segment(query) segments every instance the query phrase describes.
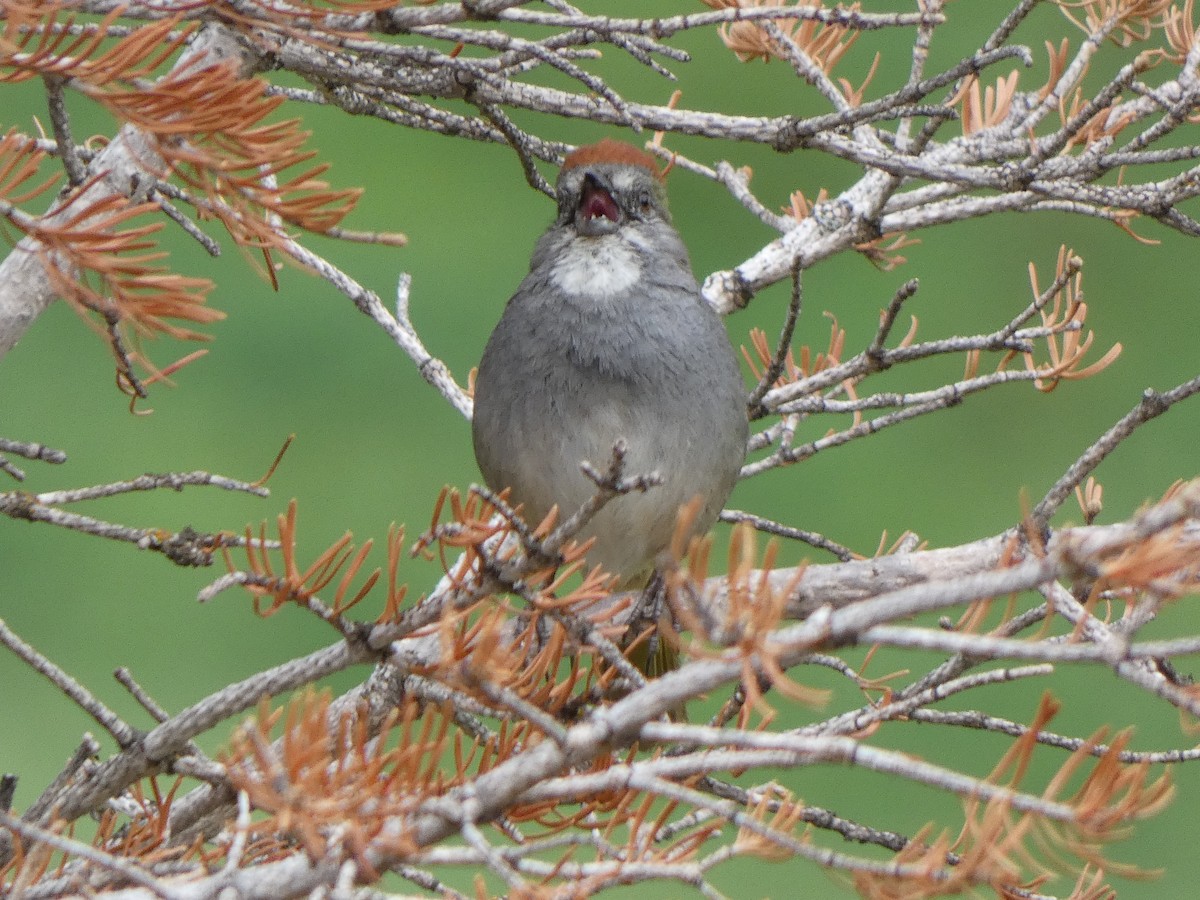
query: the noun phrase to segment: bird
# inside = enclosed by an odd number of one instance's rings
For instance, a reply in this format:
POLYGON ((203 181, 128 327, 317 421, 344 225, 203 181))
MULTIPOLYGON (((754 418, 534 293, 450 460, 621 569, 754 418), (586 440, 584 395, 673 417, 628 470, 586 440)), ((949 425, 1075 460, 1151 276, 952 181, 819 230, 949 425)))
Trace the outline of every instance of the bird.
MULTIPOLYGON (((527 522, 538 523, 556 506, 567 517, 596 493, 596 485, 580 468, 587 461, 603 471, 618 444, 623 445, 625 474, 656 474, 662 482, 646 491, 615 497, 590 520, 577 537, 594 539, 586 560, 617 576, 624 590, 645 586, 674 533, 680 509, 691 501, 696 507, 689 534, 704 534, 715 523, 734 486, 745 456, 748 433, 747 393, 740 366, 720 316, 702 297, 683 241, 672 222, 663 181, 654 157, 639 148, 609 138, 567 154, 556 181, 557 216, 533 250, 529 271, 507 304, 485 347, 474 382, 473 443, 477 463, 488 487, 498 492, 508 488, 527 522)), ((648 675, 676 664, 660 652, 637 663, 648 675)))

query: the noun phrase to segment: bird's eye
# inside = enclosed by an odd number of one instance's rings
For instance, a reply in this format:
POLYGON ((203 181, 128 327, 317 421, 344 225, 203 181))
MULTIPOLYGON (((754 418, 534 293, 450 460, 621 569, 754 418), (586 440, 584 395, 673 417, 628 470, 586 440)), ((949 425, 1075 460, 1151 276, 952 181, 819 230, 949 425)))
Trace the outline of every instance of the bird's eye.
POLYGON ((643 191, 638 196, 637 201, 640 212, 644 214, 647 214, 653 210, 653 200, 651 194, 647 191, 643 191))

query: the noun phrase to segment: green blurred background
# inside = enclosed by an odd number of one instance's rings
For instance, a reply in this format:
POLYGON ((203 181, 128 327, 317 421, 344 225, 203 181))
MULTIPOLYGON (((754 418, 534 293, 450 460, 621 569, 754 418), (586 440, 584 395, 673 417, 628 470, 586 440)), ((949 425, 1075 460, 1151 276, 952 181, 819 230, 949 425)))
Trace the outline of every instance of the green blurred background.
MULTIPOLYGON (((264 500, 199 489, 111 499, 80 510, 129 524, 217 531, 273 518, 297 498, 302 552, 314 555, 349 528, 359 540, 384 537, 390 522, 407 523, 410 538, 422 531, 442 485, 464 487, 477 478, 466 423, 431 390, 387 337, 326 284, 288 265, 275 294, 235 248, 212 261, 170 225, 163 236, 177 271, 215 280, 210 303, 229 317, 213 327, 209 355, 178 373, 175 388, 154 387, 147 416, 132 416, 113 383, 109 352, 73 311, 60 303, 42 317, 0 368, 0 434, 64 449, 70 461, 62 468, 23 462, 30 491, 89 485, 151 472, 203 469, 250 480, 262 475, 287 435, 297 435, 264 500)), ((1198 245, 1147 222, 1137 229, 1162 243, 1145 247, 1100 221, 1009 215, 919 233, 906 265, 888 274, 850 254, 820 265, 805 275, 805 306, 795 343, 825 349, 831 313, 847 331, 847 355, 869 342, 880 309, 907 278, 921 277, 921 292, 908 304, 924 339, 994 329, 1029 301, 1028 261, 1049 281, 1060 243, 1071 245, 1085 260, 1084 284, 1099 353, 1119 339, 1125 352, 1102 376, 1043 395, 1024 384, 1003 389, 739 486, 731 504, 820 532, 865 554, 909 528, 936 547, 993 534, 1019 520, 1023 494, 1036 501, 1073 459, 1150 387, 1167 389, 1196 373, 1194 298, 1198 245)), ((163 706, 173 711, 240 677, 330 643, 334 635, 311 616, 289 609, 266 622, 252 615, 247 597, 232 591, 201 607, 194 594, 221 571, 176 569, 158 556, 43 526, 0 520, 0 614, 14 630, 139 726, 149 724, 110 674, 125 665, 163 706)), ((399 250, 306 241, 391 302, 399 272, 412 273, 412 315, 428 346, 464 383, 505 300, 523 276, 533 242, 553 215, 550 202, 527 187, 512 151, 407 131, 328 110, 290 107, 287 114, 302 115, 335 186, 367 188, 348 227, 405 231, 411 244, 399 250)), ((686 106, 744 113, 821 113, 826 108, 782 63, 740 65, 708 31, 671 40, 695 54, 692 64, 675 64, 678 86, 652 76, 611 49, 595 68, 630 100, 661 104, 679 86, 686 106)), ((17 809, 31 802, 94 723, 14 657, 0 653, 0 770, 20 774, 17 809)), ((1125 518, 1176 480, 1195 476, 1194 446, 1200 408, 1186 404, 1140 431, 1103 465, 1105 522, 1125 518)), ((819 766, 784 777, 803 799, 882 828, 910 834, 937 815, 952 821, 957 801, 871 774, 819 766)), ((1096 668, 1059 673, 1053 689, 1068 705, 1053 727, 1074 734, 1137 722, 1136 748, 1180 747, 1192 742, 1172 710, 1096 668)), ((699 276, 736 265, 774 236, 717 187, 679 170, 670 179, 673 209, 699 276)), ((1200 794, 1200 769, 1182 768, 1176 803, 1110 852, 1115 859, 1169 871, 1157 882, 1114 879, 1123 898, 1187 896, 1200 873, 1187 822, 1200 794)), ((852 167, 808 151, 782 157, 763 147, 669 137, 667 145, 699 160, 753 166, 755 191, 770 207, 784 206, 791 191, 843 190, 860 174, 852 167)), ((718 871, 715 884, 731 896, 845 896, 850 888, 806 862, 734 863, 718 871)), ((1003 755, 1007 740, 912 725, 891 726, 870 740, 983 775, 1003 755)), ((980 2, 949 6, 952 21, 934 42, 933 65, 949 65, 978 44, 1008 7, 980 2)), ((909 71, 905 35, 868 34, 834 72, 857 82, 877 49, 884 56, 869 97, 895 86, 909 71)), ((1078 35, 1053 9, 1040 9, 1016 35, 1040 60, 1020 84, 1033 89, 1045 78, 1043 39, 1078 35)), ((727 322, 736 343, 757 325, 776 335, 789 290, 780 284, 727 322)), ((969 705, 1027 721, 1046 682, 975 693, 969 705)), ((868 383, 871 389, 933 388, 962 370, 957 361, 893 371, 868 383)), ((29 130, 46 112, 38 90, 4 87, 4 126, 29 130)), ((572 143, 620 134, 614 129, 516 114, 519 124, 572 143)), ((804 673, 806 682, 839 689, 829 711, 788 710, 786 721, 805 722, 860 699, 823 673, 804 673)), ((104 114, 73 97, 76 135, 112 132, 104 114)), ((1154 634, 1194 633, 1190 598, 1172 607, 1154 634)), ((868 673, 928 669, 937 659, 883 654, 868 673)), ((437 580, 437 566, 410 560, 401 571, 416 596, 437 580)), ((603 5, 614 14, 691 11, 699 5, 625 2, 603 5)), ((145 348, 162 365, 193 349, 160 340, 145 348)), ((1040 751, 1041 777, 1063 762, 1061 753, 1040 751)), ((805 440, 841 423, 817 420, 806 425, 805 440)), ((827 558, 787 547, 784 561, 827 558)), ((332 680, 343 689, 367 674, 361 669, 332 680)), ((216 753, 228 728, 201 742, 216 753)), ((1080 519, 1072 503, 1059 523, 1080 519)), ((1195 126, 1186 126, 1186 141, 1200 143, 1195 126)), ((1116 50, 1108 72, 1129 57, 1116 50)))

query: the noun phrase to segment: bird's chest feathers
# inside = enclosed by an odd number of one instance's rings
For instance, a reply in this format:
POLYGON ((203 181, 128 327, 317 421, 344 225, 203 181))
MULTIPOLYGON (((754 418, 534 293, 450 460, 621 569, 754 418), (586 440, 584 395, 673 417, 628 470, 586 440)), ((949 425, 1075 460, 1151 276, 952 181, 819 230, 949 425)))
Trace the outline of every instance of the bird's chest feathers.
POLYGON ((568 244, 551 271, 550 276, 555 286, 568 296, 601 298, 615 295, 631 288, 641 276, 641 264, 635 251, 628 243, 614 234, 596 238, 576 239, 568 244))

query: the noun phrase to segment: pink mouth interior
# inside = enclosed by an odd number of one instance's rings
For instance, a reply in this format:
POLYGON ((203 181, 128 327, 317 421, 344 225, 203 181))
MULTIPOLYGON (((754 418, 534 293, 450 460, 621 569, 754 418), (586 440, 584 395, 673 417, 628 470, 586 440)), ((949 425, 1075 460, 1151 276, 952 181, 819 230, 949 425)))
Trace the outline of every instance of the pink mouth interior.
POLYGON ((618 207, 611 195, 605 189, 592 185, 586 185, 580 206, 585 218, 592 219, 603 217, 615 222, 618 220, 618 207))

